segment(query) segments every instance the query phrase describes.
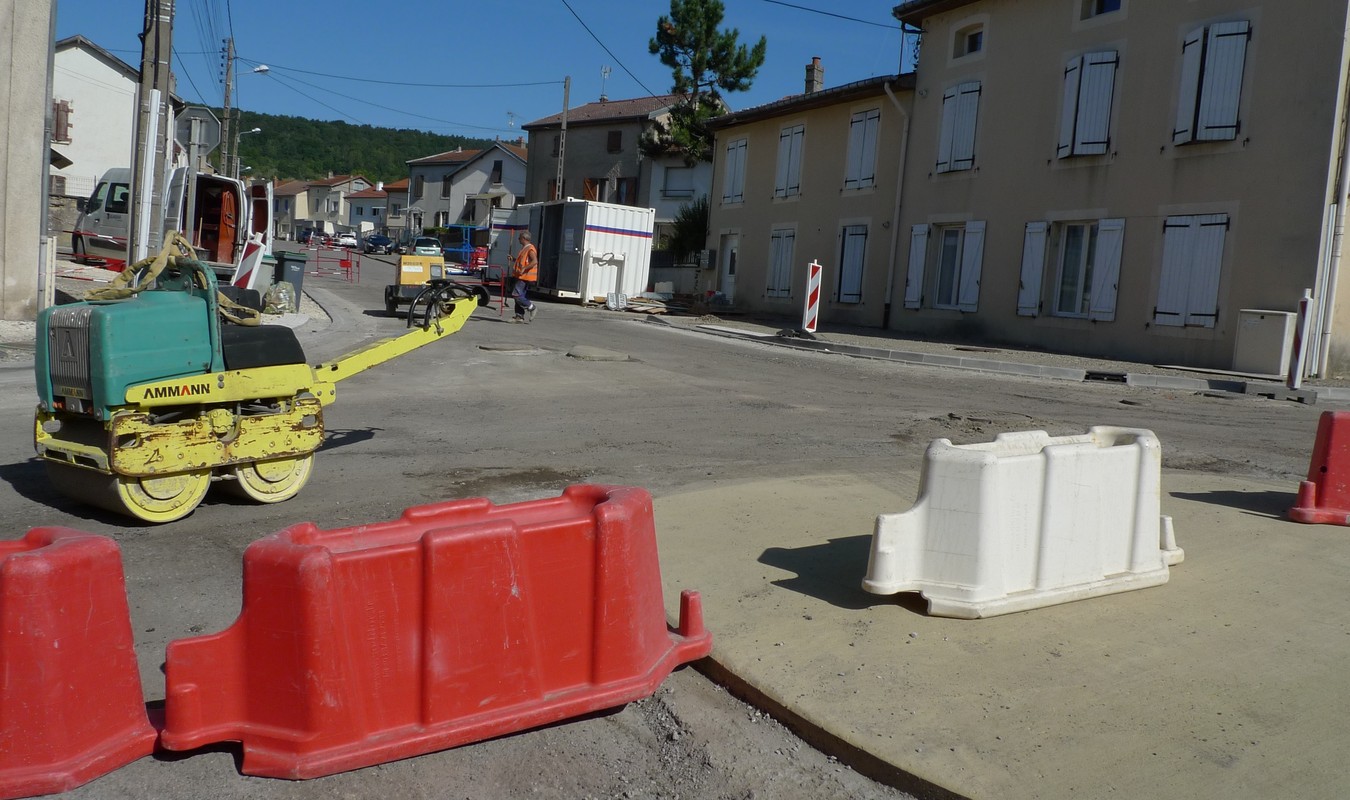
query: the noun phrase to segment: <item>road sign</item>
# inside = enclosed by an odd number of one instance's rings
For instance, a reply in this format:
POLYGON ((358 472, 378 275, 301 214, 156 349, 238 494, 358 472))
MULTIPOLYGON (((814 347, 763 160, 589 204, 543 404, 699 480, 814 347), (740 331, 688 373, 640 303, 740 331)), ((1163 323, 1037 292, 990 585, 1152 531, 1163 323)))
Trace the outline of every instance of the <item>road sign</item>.
POLYGON ((209 108, 201 107, 188 107, 177 117, 175 129, 175 141, 184 148, 190 147, 192 119, 200 119, 199 133, 200 139, 198 143, 202 157, 212 152, 221 144, 221 123, 209 108))

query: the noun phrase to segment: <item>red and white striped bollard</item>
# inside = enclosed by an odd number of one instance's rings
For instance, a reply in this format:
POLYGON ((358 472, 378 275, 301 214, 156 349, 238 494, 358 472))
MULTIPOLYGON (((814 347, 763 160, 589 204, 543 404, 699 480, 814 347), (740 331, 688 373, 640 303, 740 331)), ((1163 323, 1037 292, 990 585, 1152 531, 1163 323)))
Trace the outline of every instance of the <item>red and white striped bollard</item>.
POLYGON ((817 326, 821 286, 822 266, 814 260, 808 264, 807 287, 802 325, 802 331, 809 333, 815 333, 817 326))

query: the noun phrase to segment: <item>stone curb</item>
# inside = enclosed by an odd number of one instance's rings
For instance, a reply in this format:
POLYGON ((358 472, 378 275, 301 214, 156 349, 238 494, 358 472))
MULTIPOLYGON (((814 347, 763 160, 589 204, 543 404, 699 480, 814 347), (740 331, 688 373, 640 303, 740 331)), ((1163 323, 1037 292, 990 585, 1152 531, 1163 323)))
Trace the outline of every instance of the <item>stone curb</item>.
POLYGON ((788 348, 921 365, 938 366, 989 373, 1075 382, 1106 382, 1144 388, 1189 391, 1220 391, 1314 404, 1319 401, 1350 402, 1350 387, 1311 387, 1292 391, 1280 383, 1234 379, 1207 379, 1145 373, 1098 373, 1081 369, 1002 361, 991 359, 866 347, 818 340, 793 338, 715 325, 696 325, 688 329, 725 337, 746 339, 788 348))

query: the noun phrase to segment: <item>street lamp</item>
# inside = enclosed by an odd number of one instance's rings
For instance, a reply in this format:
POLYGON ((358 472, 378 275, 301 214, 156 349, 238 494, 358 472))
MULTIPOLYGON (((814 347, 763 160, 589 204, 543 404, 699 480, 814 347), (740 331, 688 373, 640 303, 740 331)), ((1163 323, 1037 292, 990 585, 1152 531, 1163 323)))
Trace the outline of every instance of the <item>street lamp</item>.
POLYGON ((234 177, 238 180, 240 173, 240 160, 238 154, 238 143, 240 138, 244 135, 260 133, 263 130, 259 127, 255 127, 248 131, 244 131, 236 132, 233 150, 233 155, 234 177))

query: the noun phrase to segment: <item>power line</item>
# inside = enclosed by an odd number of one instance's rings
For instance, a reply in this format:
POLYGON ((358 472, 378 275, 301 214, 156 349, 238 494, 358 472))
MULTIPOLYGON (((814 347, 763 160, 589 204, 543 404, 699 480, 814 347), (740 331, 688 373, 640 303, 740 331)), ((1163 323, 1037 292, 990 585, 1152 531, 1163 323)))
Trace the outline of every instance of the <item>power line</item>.
POLYGON ((359 124, 368 124, 298 89, 289 85, 289 81, 299 79, 287 79, 280 76, 272 76, 284 86, 309 100, 333 111, 342 117, 350 120, 359 124))
POLYGON ((563 4, 576 19, 586 31, 607 54, 645 91, 652 97, 658 96, 647 87, 642 82, 600 39, 570 5, 567 0, 561 0, 563 4))
MULTIPOLYGON (((295 89, 287 84, 287 80, 298 83, 356 102, 407 116, 457 127, 496 132, 505 132, 506 130, 499 127, 488 127, 422 115, 344 94, 328 88, 296 78, 291 77, 284 80, 282 84, 316 102, 321 102, 314 98, 295 89)), ((354 118, 330 106, 323 104, 328 108, 335 111, 350 119, 354 118)), ((280 79, 282 76, 272 76, 280 79)))
POLYGON ((205 95, 201 91, 196 85, 194 80, 179 52, 175 48, 173 55, 178 61, 182 73, 188 80, 195 92, 199 102, 204 102, 205 95))
POLYGON ((848 21, 894 30, 900 30, 899 26, 880 23, 874 21, 856 18, 804 6, 798 5, 780 0, 764 0, 764 2, 826 16, 848 21))
MULTIPOLYGON (((279 69, 296 73, 347 81, 416 88, 478 89, 497 88, 512 88, 551 85, 561 85, 562 81, 545 81, 510 83, 472 84, 415 83, 362 78, 310 71, 278 64, 267 62, 268 69, 279 69)), ((260 66, 264 63, 241 57, 236 59, 254 66, 260 66)))

